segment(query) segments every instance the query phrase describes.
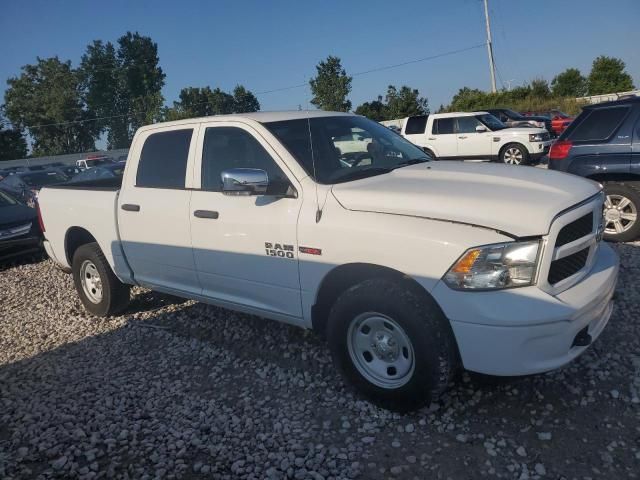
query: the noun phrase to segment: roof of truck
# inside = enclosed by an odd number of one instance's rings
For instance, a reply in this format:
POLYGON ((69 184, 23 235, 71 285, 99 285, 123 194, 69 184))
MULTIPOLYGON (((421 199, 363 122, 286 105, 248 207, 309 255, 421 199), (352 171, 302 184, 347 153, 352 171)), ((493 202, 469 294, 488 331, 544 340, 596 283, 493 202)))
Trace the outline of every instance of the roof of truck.
POLYGON ((179 120, 168 122, 163 122, 147 125, 140 128, 140 130, 153 129, 159 126, 177 126, 209 121, 217 121, 221 120, 228 121, 250 119, 262 123, 290 120, 335 116, 354 116, 350 113, 316 110, 302 110, 300 111, 281 111, 244 113, 223 115, 217 115, 179 120))

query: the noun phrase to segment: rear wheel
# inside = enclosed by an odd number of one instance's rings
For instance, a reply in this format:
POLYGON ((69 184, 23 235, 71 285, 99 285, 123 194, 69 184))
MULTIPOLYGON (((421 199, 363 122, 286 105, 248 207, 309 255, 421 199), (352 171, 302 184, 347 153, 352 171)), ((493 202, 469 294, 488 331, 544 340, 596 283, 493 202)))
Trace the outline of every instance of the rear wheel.
POLYGON ((523 145, 515 143, 511 143, 504 146, 500 153, 500 159, 503 163, 513 165, 520 165, 528 162, 529 154, 527 150, 523 145))
POLYGON ((620 183, 606 183, 604 187, 605 195, 605 200, 603 216, 604 232, 604 237, 606 240, 619 242, 632 241, 640 236, 640 220, 638 217, 640 210, 640 191, 630 184, 620 183))
POLYGON ((427 148, 425 148, 422 150, 434 160, 438 159, 437 158, 433 151, 427 148))
POLYGON ((419 407, 427 403, 443 391, 454 374, 457 363, 457 351, 449 324, 435 303, 410 285, 385 279, 370 279, 351 287, 340 296, 330 312, 327 330, 327 336, 334 361, 339 371, 360 392, 376 403, 393 410, 404 411, 419 407))
POLYGON ((116 277, 96 242, 80 246, 73 255, 72 268, 75 287, 86 310, 97 316, 109 316, 119 313, 128 306, 130 298, 130 287, 124 284, 116 277))

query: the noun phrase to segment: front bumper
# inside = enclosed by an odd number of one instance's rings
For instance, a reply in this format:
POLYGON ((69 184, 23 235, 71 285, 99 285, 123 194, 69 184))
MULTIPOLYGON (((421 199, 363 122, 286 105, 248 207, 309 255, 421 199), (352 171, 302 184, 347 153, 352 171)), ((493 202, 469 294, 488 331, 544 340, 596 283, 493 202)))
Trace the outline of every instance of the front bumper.
POLYGON ((532 149, 530 153, 530 158, 536 160, 548 154, 552 143, 549 139, 549 141, 539 142, 532 143, 532 149))
POLYGON ((591 271, 579 283, 555 296, 549 294, 534 286, 493 292, 468 292, 454 291, 441 282, 434 288, 433 295, 449 319, 456 339, 463 364, 466 369, 485 374, 507 376, 524 375, 543 372, 558 368, 568 363, 585 351, 588 346, 573 345, 577 336, 586 330, 594 342, 605 327, 613 310, 613 299, 619 266, 617 254, 605 242, 600 247, 591 271))

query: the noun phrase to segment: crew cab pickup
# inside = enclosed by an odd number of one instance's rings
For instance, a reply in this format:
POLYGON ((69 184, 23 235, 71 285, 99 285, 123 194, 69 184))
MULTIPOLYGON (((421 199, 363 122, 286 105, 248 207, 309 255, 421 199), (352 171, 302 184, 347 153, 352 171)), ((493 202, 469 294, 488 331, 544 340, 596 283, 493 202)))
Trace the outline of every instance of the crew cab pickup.
POLYGON ((599 184, 568 174, 490 164, 432 161, 421 149, 379 124, 355 115, 319 111, 307 112, 255 113, 184 120, 141 127, 134 136, 122 180, 112 179, 43 188, 39 205, 47 252, 62 268, 72 272, 78 294, 87 311, 99 316, 117 314, 127 307, 132 284, 312 329, 327 338, 336 366, 362 393, 390 408, 404 409, 423 404, 443 390, 458 367, 493 375, 524 375, 558 368, 576 358, 601 334, 610 317, 619 259, 609 245, 601 242, 603 194, 599 184), (344 154, 336 145, 351 133, 365 140, 353 142, 344 154))
POLYGON ((421 148, 435 159, 486 159, 516 165, 539 159, 548 153, 551 143, 549 134, 545 129, 527 127, 509 128, 494 116, 486 112, 464 113, 460 112, 408 117, 403 122, 401 134, 410 141, 421 148))

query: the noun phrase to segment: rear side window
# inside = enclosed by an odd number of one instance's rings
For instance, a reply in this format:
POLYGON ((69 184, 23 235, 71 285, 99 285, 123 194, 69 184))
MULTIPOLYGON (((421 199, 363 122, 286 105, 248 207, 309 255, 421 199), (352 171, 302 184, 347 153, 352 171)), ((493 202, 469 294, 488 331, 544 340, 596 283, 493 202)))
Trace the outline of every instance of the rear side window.
POLYGON ((577 124, 570 126, 565 137, 575 141, 601 141, 606 140, 612 136, 619 127, 627 115, 630 109, 629 107, 612 107, 610 108, 603 108, 585 111, 575 122, 577 124))
POLYGON ((185 187, 186 170, 189 148, 193 132, 192 128, 165 132, 161 132, 150 135, 143 146, 136 177, 136 186, 157 188, 180 189, 185 187))
POLYGON ((421 134, 425 133, 428 116, 426 115, 421 116, 409 117, 406 124, 405 130, 405 134, 421 134))
POLYGON ((435 134, 454 134, 454 118, 442 118, 440 119, 436 119, 433 124, 432 133, 435 134))

